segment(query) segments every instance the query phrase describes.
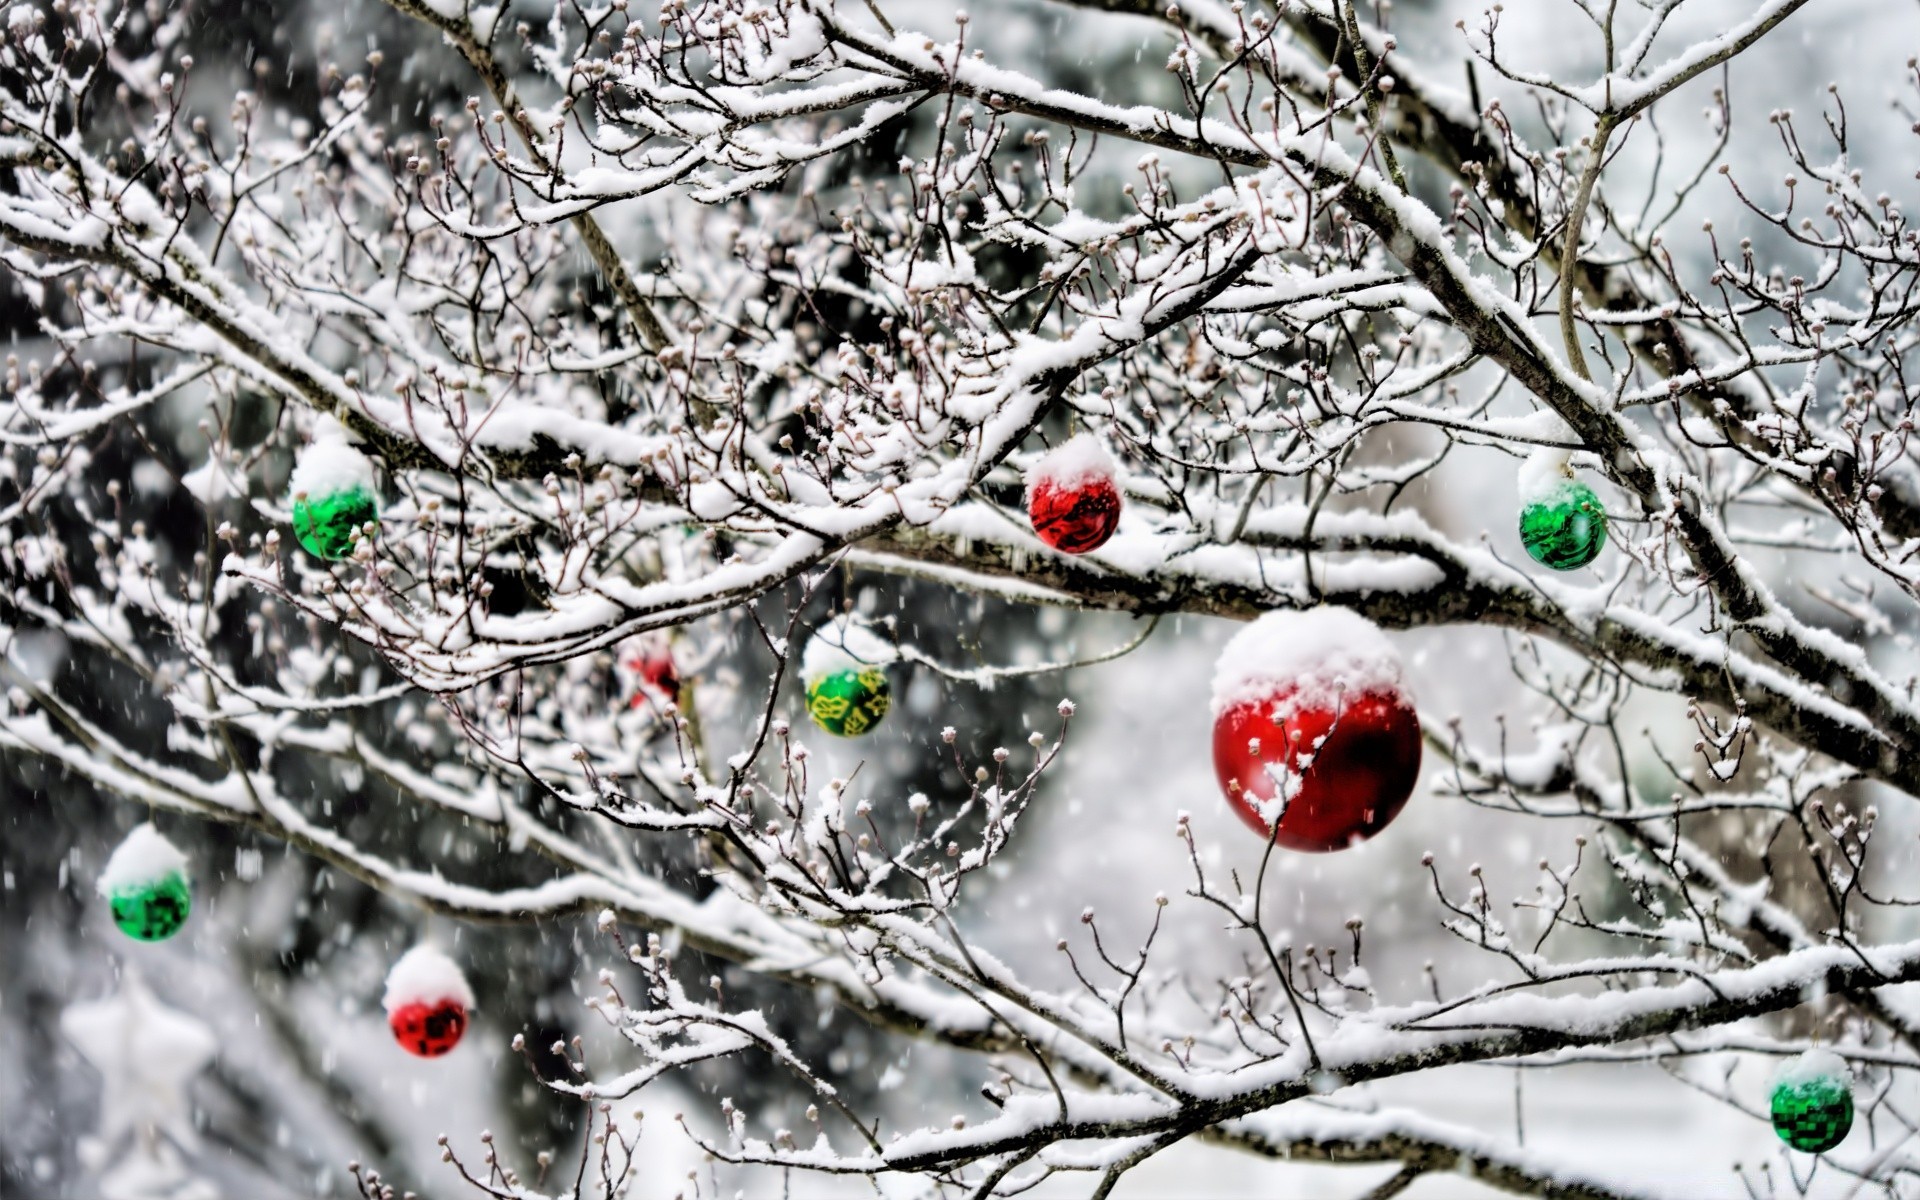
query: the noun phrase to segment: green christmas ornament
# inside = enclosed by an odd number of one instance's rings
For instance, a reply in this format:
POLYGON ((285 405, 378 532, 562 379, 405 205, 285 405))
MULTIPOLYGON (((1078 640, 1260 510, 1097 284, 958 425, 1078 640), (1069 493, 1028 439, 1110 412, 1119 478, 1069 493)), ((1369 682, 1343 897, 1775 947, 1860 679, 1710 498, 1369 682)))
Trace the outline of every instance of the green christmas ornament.
POLYGON ((890 705, 890 682, 883 667, 870 667, 860 670, 844 670, 825 675, 812 681, 807 687, 807 708, 815 723, 828 732, 840 737, 855 737, 870 731, 885 717, 890 705))
POLYGON ((302 454, 290 480, 293 531, 302 546, 315 557, 331 562, 348 558, 354 547, 353 533, 379 518, 371 462, 337 435, 319 438, 302 454))
POLYGON ((808 644, 801 665, 809 715, 820 728, 838 737, 856 737, 871 731, 885 718, 890 706, 890 681, 886 668, 898 656, 893 647, 862 625, 852 622, 818 631, 808 644))
POLYGON ((1770 1105, 1773 1126, 1782 1140, 1794 1148, 1809 1153, 1821 1153, 1836 1147, 1848 1135, 1854 1116, 1851 1073, 1844 1059, 1831 1051, 1815 1049, 1804 1053, 1784 1065, 1774 1078, 1770 1105))
POLYGON ((377 505, 371 494, 363 491, 355 491, 305 500, 296 500, 293 506, 293 525, 296 536, 304 548, 316 557, 329 561, 338 561, 349 556, 353 548, 352 532, 377 519, 377 505))
POLYGON ((156 881, 150 885, 121 892, 110 897, 111 912, 116 925, 129 936, 142 941, 157 941, 172 937, 184 924, 191 910, 191 897, 188 882, 184 877, 176 875, 156 881))
POLYGON ((1522 508, 1519 525, 1521 539, 1532 559, 1554 570, 1571 571, 1587 565, 1600 555, 1607 538, 1607 517, 1592 489, 1579 481, 1562 477, 1542 490, 1528 495, 1522 508))
POLYGON ((175 935, 184 924, 191 910, 191 893, 185 856, 149 823, 133 829, 113 853, 97 881, 98 892, 108 900, 113 922, 128 936, 141 941, 160 941, 175 935))

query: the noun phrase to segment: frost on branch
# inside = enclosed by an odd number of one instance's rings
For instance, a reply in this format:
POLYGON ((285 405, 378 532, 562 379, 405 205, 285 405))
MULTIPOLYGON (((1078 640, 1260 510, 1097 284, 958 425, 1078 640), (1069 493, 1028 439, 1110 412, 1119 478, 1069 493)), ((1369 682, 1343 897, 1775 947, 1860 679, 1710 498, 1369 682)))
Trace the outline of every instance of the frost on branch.
MULTIPOLYGON (((206 936, 121 951, 295 955, 376 940, 294 934, 264 950, 211 916, 283 888, 291 927, 362 887, 451 922, 530 925, 548 977, 606 967, 584 1016, 490 978, 479 1026, 466 977, 384 1005, 403 1044, 427 1056, 538 1021, 557 1035, 519 1042, 534 1093, 583 1130, 578 1158, 448 1134, 451 1169, 493 1195, 624 1194, 654 1145, 689 1138, 740 1186, 801 1170, 990 1196, 1081 1173, 1100 1196, 1164 1152, 1202 1142, 1296 1163, 1374 1163, 1376 1196, 1446 1171, 1524 1195, 1672 1194, 1608 1146, 1586 1159, 1527 1135, 1526 1079, 1572 1069, 1658 1075, 1768 1138, 1770 1065, 1819 1047, 1853 1072, 1851 1141, 1737 1151, 1752 1191, 1915 1188, 1909 1097, 1919 1020, 1896 985, 1920 978, 1901 871, 1920 754, 1910 643, 1920 530, 1911 374, 1919 239, 1904 216, 1920 75, 1849 68, 1894 115, 1799 80, 1807 0, 1555 1, 1464 9, 1325 0, 1157 5, 1003 0, 966 15, 886 0, 701 0, 520 9, 402 0, 365 29, 314 31, 351 62, 201 42, 213 12, 192 0, 171 9, 16 3, 0 36, 0 257, 20 306, 0 394, 0 737, 22 813, 52 794, 118 797, 183 839, 208 822, 286 849, 312 877, 279 884, 255 844, 190 847, 207 900, 206 936), (1519 1079, 1512 1134, 1384 1099, 1391 1080, 1458 1067, 1436 1079, 1519 1079), (621 1106, 703 1083, 725 1099, 649 1124, 621 1106), (1213 712, 1181 669, 1226 645, 1213 712), (1312 893, 1345 871, 1368 877, 1360 913, 1312 893), (1126 721, 1127 673, 1152 673, 1151 721, 1126 721), (607 914, 581 951, 553 931, 581 913, 607 914), (1788 91, 1756 140, 1741 99, 1788 91), (1085 763, 1113 770, 1117 795, 1077 796, 1085 763), (1175 860, 1134 853, 1145 828, 1175 860)), ((135 936, 161 939, 187 915, 187 872, 150 853, 98 877, 117 918, 127 882, 162 886, 135 936)), ((336 1081, 290 981, 261 1018, 334 1110, 336 1081)), ((313 984, 374 1014, 384 954, 313 984)), ((44 890, 67 886, 67 862, 26 835, 44 890)), ((418 925, 381 908, 385 941, 415 944, 418 925)), ((400 1186, 356 1169, 365 1196, 400 1186)))

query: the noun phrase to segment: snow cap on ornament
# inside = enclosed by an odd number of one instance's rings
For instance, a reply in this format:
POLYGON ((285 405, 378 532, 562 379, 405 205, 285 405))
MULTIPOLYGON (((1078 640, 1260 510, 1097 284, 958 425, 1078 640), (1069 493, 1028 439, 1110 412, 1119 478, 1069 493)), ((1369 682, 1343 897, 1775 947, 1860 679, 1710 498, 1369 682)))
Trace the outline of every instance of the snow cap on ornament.
POLYGON ((173 936, 185 923, 192 905, 187 861, 185 855, 149 822, 132 829, 109 858, 96 883, 98 893, 108 901, 114 922, 127 935, 141 941, 159 941, 173 936))
POLYGON ((1250 827, 1283 848, 1315 852, 1339 850, 1379 833, 1403 809, 1417 780, 1422 753, 1420 727, 1395 649, 1379 627, 1348 609, 1322 606, 1311 610, 1269 612, 1244 628, 1221 650, 1213 685, 1213 749, 1217 778, 1230 805, 1250 827))
POLYGON ((861 621, 851 618, 819 628, 808 642, 802 657, 801 673, 810 717, 821 728, 834 736, 853 737, 869 732, 883 720, 890 708, 890 682, 886 668, 898 659, 898 651, 861 621))
POLYGON ((437 1057, 453 1049, 464 1034, 475 999, 463 972, 451 958, 435 947, 423 943, 412 948, 394 963, 387 978, 383 1004, 395 1039, 409 1052, 420 1057, 437 1057))
POLYGON ((320 419, 313 441, 300 453, 289 482, 292 505, 292 523, 297 540, 312 555, 328 562, 346 559, 354 549, 356 532, 378 519, 374 471, 368 458, 348 442, 344 429, 330 417, 320 419))
POLYGON ((1773 1077, 1770 1101, 1772 1123, 1779 1137, 1791 1147, 1810 1153, 1821 1153, 1836 1147, 1848 1135, 1853 1119, 1852 1073, 1846 1061, 1834 1051, 1816 1048, 1783 1063, 1773 1077))
POLYGON ((1534 560, 1554 570, 1571 572, 1596 560, 1606 544, 1608 525, 1605 511, 1592 489, 1572 475, 1568 453, 1545 447, 1531 455, 1521 469, 1517 480, 1520 504, 1519 531, 1525 549, 1534 560))
POLYGON ((1026 498, 1031 522, 1037 536, 1052 548, 1066 554, 1085 554, 1105 544, 1116 530, 1123 506, 1114 459, 1091 433, 1080 433, 1047 452, 1030 467, 1026 476, 1026 498))

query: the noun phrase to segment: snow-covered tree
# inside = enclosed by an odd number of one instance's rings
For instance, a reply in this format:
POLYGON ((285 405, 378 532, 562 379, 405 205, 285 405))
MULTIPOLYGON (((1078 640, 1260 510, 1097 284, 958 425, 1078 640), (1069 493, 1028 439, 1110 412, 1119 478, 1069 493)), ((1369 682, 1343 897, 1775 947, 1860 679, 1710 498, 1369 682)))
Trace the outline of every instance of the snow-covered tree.
MULTIPOLYGON (((1528 1143, 1521 1080, 1654 1067, 1794 1143, 1719 1179, 1730 1190, 1918 1195, 1919 945, 1904 868, 1920 769, 1911 631, 1920 585, 1920 460, 1911 451, 1920 252, 1897 127, 1920 121, 1920 68, 1818 89, 1782 67, 1809 0, 1529 0, 1464 10, 1372 0, 1061 0, 1053 38, 1025 37, 1036 0, 960 9, 908 0, 690 0, 503 6, 388 0, 412 40, 308 68, 207 36, 221 6, 17 1, 0 40, 0 243, 18 302, 0 407, 0 734, 12 810, 40 804, 28 772, 56 769, 178 833, 206 822, 272 841, 457 927, 590 917, 599 936, 557 969, 593 977, 599 1043, 514 1036, 528 1079, 580 1108, 583 1137, 562 1157, 451 1129, 443 1178, 497 1196, 629 1194, 667 1143, 691 1138, 711 1159, 688 1193, 818 1172, 942 1195, 1016 1195, 1056 1175, 1095 1197, 1176 1144, 1353 1167, 1383 1197, 1453 1172, 1518 1195, 1663 1195, 1603 1127, 1585 1157, 1528 1143), (1221 797, 1187 795, 1136 740, 1097 736, 1122 696, 1069 671, 1207 642, 1233 621, 1209 694, 1166 676, 1147 702, 1210 720, 1221 797), (1099 763, 1175 861, 1005 895, 1076 761, 1099 763), (729 1094, 672 1129, 630 1115, 648 1088, 719 1062, 781 1079, 809 1102, 784 1122, 729 1094), (890 1101, 878 1061, 840 1063, 795 1008, 947 1055, 954 1086, 890 1101), (1511 1073, 1515 1128, 1463 1122, 1417 1079, 1475 1063, 1511 1073), (1365 861, 1371 897, 1350 920, 1306 899, 1318 849, 1365 861)), ((385 1007, 410 1050, 436 1055, 461 1037, 476 996, 451 959, 420 951, 390 981, 385 1007)), ((130 933, 165 937, 187 909, 180 855, 149 829, 99 885, 130 933)), ((1916 18, 1866 3, 1883 41, 1912 40, 1916 18)))

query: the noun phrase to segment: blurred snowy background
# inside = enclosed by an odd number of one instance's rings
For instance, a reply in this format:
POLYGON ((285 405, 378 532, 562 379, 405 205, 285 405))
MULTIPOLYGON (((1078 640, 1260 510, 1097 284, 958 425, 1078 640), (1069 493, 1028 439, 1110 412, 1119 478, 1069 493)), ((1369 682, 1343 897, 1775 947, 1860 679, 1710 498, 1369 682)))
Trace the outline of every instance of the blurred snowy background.
MULTIPOLYGON (((198 906, 184 935, 140 946, 115 934, 92 880, 123 832, 148 814, 29 758, 0 759, 0 1194, 11 1197, 301 1197, 351 1194, 348 1159, 363 1160, 424 1195, 462 1195, 433 1140, 444 1131, 471 1150, 482 1128, 519 1154, 575 1152, 576 1114, 538 1089, 507 1041, 522 1031, 537 1054, 557 1039, 595 1035, 581 1000, 612 953, 587 918, 528 926, 442 926, 287 848, 174 818, 166 830, 193 858, 198 906), (448 1059, 415 1061, 391 1044, 378 1003, 386 965, 425 931, 458 952, 480 997, 474 1031, 448 1059), (158 1115, 180 1152, 141 1156, 128 1144, 144 1113, 158 1115)), ((975 754, 1050 726, 1061 695, 1082 706, 1065 760, 972 931, 1041 984, 1059 979, 1054 940, 1090 904, 1122 931, 1145 927, 1147 896, 1189 882, 1173 818, 1189 810, 1208 862, 1250 867, 1261 849, 1219 799, 1209 760, 1208 684, 1228 624, 1192 618, 1165 621, 1137 653, 1097 666, 984 690, 902 668, 900 716, 861 742, 815 746, 879 805, 947 785, 931 751, 940 725, 954 725, 975 754)), ((1462 1068, 1377 1090, 1624 1177, 1680 1181, 1701 1196, 1742 1194, 1731 1165, 1768 1154, 1774 1138, 1764 1121, 1711 1102, 1653 1067, 1618 1066, 1536 1075, 1495 1067, 1462 1068)), ((1374 982, 1389 999, 1422 987, 1422 965, 1446 954, 1420 853, 1484 864, 1496 896, 1543 857, 1566 860, 1576 828, 1488 813, 1422 789, 1399 821, 1378 838, 1337 856, 1283 856, 1268 891, 1300 939, 1340 942, 1347 917, 1365 915, 1374 982)), ((1884 163, 1910 154, 1910 119, 1891 103, 1909 55, 1920 48, 1920 5, 1892 0, 1821 0, 1733 66, 1734 174, 1761 187, 1784 171, 1767 114, 1783 106, 1816 112, 1834 82, 1848 100, 1856 158, 1884 163)), ((297 114, 321 66, 381 48, 414 88, 441 88, 456 105, 468 86, 455 56, 374 0, 202 0, 193 8, 194 89, 253 86, 297 114)), ((1035 0, 975 0, 973 29, 993 58, 1110 100, 1171 96, 1158 65, 1172 44, 1164 24, 1035 0)), ((1098 654, 1138 634, 1125 618, 1021 611, 925 586, 849 576, 827 600, 854 599, 948 661, 1023 662, 1098 654)), ((908 1123, 978 1110, 981 1068, 927 1047, 886 1040, 801 995, 767 993, 783 1032, 852 1090, 908 1123)), ((642 1195, 871 1195, 866 1183, 713 1175, 673 1124, 677 1112, 698 1120, 692 1089, 735 1098, 758 1126, 796 1125, 806 1100, 772 1079, 719 1065, 648 1091, 642 1195)), ((1533 699, 1512 684, 1501 634, 1465 628, 1398 636, 1425 718, 1527 743, 1533 699)), ((1300 1168, 1192 1143, 1160 1156, 1121 1184, 1121 1196, 1362 1196, 1393 1168, 1300 1168)), ((1460 452, 1409 497, 1437 527, 1517 560, 1510 460, 1460 452)), ((1502 41, 1510 60, 1567 80, 1595 75, 1599 40, 1557 0, 1507 0, 1502 41)), ((1458 19, 1473 19, 1481 0, 1395 0, 1399 52, 1466 90, 1458 19)), ((202 532, 198 505, 152 464, 103 457, 153 524, 189 555, 202 532)), ((1716 80, 1698 82, 1662 113, 1668 188, 1717 136, 1704 114, 1716 80)), ((1233 972, 1226 940, 1200 907, 1175 905, 1163 950, 1204 978, 1233 972)), ((1675 255, 1701 261, 1701 221, 1711 213, 1726 236, 1750 232, 1716 179, 1668 222, 1675 255)), ((1673 48, 1750 13, 1751 0, 1688 0, 1664 37, 1673 48)), ((382 819, 361 778, 313 777, 311 793, 365 823, 382 819)), ((631 254, 649 253, 658 212, 641 203, 602 216, 631 254)), ((898 23, 946 29, 957 6, 939 0, 882 0, 898 23)), ((34 318, 7 280, 0 324, 23 357, 34 347, 34 318)), ((1616 195, 1652 167, 1655 143, 1641 130, 1611 170, 1616 195)), ((155 702, 131 678, 103 675, 86 685, 134 715, 155 702)), ((1416 1200, 1488 1194, 1458 1177, 1424 1176, 1404 1195, 1416 1200)), ((765 667, 741 638, 710 669, 750 680, 765 667)), ((177 459, 201 456, 192 403, 174 410, 177 459)), ((50 678, 71 667, 61 644, 26 648, 50 678)), ((1107 204, 1137 153, 1108 148, 1107 204)), ((1672 709, 1649 705, 1644 724, 1691 739, 1672 709)), ((1482 75, 1479 86, 1525 122, 1532 108, 1482 75)), ((709 739, 726 745, 727 713, 707 713, 709 739)), ((1782 576, 1820 568, 1783 556, 1771 565, 1782 576)), ((1080 201, 1100 205, 1103 180, 1091 179, 1080 201)), ((511 11, 537 23, 539 5, 522 1, 511 11)), ((1907 653, 1889 636, 1874 652, 1907 653)))

